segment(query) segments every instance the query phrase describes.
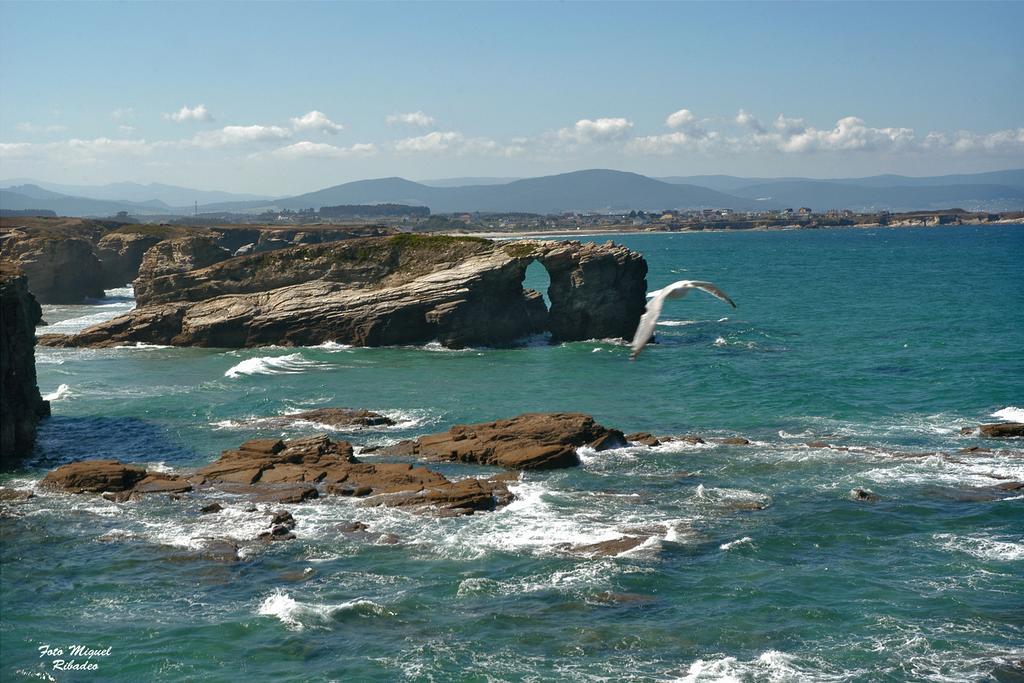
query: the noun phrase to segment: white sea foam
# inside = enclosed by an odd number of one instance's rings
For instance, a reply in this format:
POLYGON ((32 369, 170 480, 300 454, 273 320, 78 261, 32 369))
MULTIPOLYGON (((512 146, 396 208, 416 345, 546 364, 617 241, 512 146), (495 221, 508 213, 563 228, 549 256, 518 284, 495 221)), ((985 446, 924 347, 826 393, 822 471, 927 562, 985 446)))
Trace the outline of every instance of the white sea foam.
POLYGON ((978 559, 989 561, 1019 561, 1024 559, 1024 542, 1019 540, 1013 541, 1000 540, 979 534, 963 536, 945 533, 946 534, 936 534, 932 537, 941 548, 948 551, 966 553, 978 559))
POLYGON ((328 341, 321 344, 309 347, 308 348, 325 350, 334 352, 349 351, 353 349, 352 345, 344 344, 333 341, 328 341))
POLYGON ((282 356, 263 356, 246 359, 228 369, 223 376, 230 378, 237 378, 245 376, 267 375, 297 374, 310 370, 328 368, 326 364, 306 359, 299 353, 293 353, 282 356))
MULTIPOLYGON (((351 433, 357 431, 383 432, 390 431, 403 431, 415 428, 435 420, 427 411, 417 410, 382 410, 374 411, 394 421, 394 425, 376 425, 370 426, 352 425, 339 427, 307 420, 297 420, 286 425, 277 424, 279 418, 253 415, 236 419, 226 419, 207 423, 212 427, 219 430, 226 429, 250 429, 255 426, 273 424, 300 429, 313 429, 318 431, 351 433)), ((281 412, 282 417, 302 412, 309 408, 291 408, 281 412)))
POLYGON ((301 630, 306 627, 326 626, 336 614, 346 611, 355 610, 365 614, 383 615, 393 614, 382 606, 368 599, 359 598, 338 604, 305 603, 296 600, 278 587, 271 595, 264 599, 257 610, 258 614, 277 618, 291 630, 301 630))
POLYGON ((991 417, 999 418, 1011 422, 1024 422, 1024 409, 1013 406, 1010 406, 991 413, 991 417))
POLYGON ((659 320, 656 324, 660 326, 674 327, 685 326, 696 324, 701 321, 691 320, 673 320, 659 320))
POLYGON ((709 487, 699 484, 694 491, 694 498, 699 501, 706 502, 727 507, 738 504, 755 504, 765 506, 770 505, 771 497, 765 494, 742 489, 736 489, 709 487))
POLYGON ((699 659, 693 662, 683 676, 675 679, 677 683, 738 683, 749 680, 780 682, 817 681, 845 681, 850 673, 834 673, 824 670, 821 662, 815 662, 813 667, 798 660, 796 656, 775 650, 768 650, 753 660, 741 661, 734 657, 724 655, 713 659, 699 659))
POLYGON ((147 349, 154 350, 175 348, 171 345, 150 344, 143 342, 135 342, 131 344, 117 345, 112 348, 117 349, 147 349))
POLYGON ((728 551, 735 547, 742 545, 748 544, 752 544, 753 540, 750 536, 746 536, 739 539, 729 542, 724 543, 719 546, 720 550, 724 551, 728 551))
POLYGON ((723 337, 719 336, 714 340, 713 345, 717 347, 724 347, 728 345, 727 340, 723 337))
POLYGON ((46 394, 42 396, 43 400, 50 401, 59 401, 68 398, 73 395, 68 384, 60 384, 58 388, 54 391, 46 394))
POLYGON ((63 334, 69 334, 76 333, 86 328, 109 320, 121 314, 129 311, 131 307, 125 306, 119 306, 117 309, 113 308, 105 308, 102 311, 59 321, 53 322, 43 329, 46 333, 63 334))

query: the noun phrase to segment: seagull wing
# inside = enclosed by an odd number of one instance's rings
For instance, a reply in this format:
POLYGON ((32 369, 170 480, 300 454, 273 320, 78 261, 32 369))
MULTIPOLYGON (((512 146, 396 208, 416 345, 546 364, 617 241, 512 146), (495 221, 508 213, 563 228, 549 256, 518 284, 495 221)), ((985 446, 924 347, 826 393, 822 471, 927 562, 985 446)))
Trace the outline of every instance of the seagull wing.
POLYGON ((633 339, 631 343, 631 360, 636 358, 654 334, 655 326, 662 310, 664 302, 670 292, 670 288, 666 288, 657 292, 647 303, 645 312, 641 318, 633 339))
POLYGON ((671 298, 680 298, 686 295, 690 289, 698 289, 707 293, 729 304, 736 309, 736 305, 727 294, 712 283, 704 281, 694 281, 684 280, 676 282, 660 291, 667 292, 667 296, 671 298))

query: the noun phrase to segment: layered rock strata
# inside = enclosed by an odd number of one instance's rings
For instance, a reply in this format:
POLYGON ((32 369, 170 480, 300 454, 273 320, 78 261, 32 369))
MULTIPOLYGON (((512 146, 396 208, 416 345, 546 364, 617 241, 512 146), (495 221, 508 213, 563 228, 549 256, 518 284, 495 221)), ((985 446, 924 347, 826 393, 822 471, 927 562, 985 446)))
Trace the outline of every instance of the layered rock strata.
POLYGON ((138 309, 69 337, 47 335, 40 340, 45 345, 102 347, 137 342, 191 346, 240 348, 273 344, 303 346, 333 341, 362 346, 420 344, 436 340, 448 347, 506 344, 518 338, 547 330, 555 342, 631 336, 644 309, 647 265, 642 256, 621 246, 539 241, 500 243, 474 238, 404 235, 296 247, 229 259, 208 267, 172 273, 143 265, 136 283, 138 309), (522 288, 526 268, 536 260, 543 264, 551 277, 549 311, 540 293, 522 288))

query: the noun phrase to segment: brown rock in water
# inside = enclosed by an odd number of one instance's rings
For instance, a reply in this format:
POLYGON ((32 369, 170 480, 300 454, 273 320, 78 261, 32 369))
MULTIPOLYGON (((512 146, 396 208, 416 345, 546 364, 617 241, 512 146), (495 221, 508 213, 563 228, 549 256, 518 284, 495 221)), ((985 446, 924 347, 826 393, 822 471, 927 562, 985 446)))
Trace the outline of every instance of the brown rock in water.
POLYGON ((223 510, 223 506, 216 502, 203 506, 200 510, 200 514, 210 514, 219 512, 223 510))
POLYGON ((633 549, 641 545, 647 539, 643 537, 631 536, 624 536, 616 539, 589 544, 580 544, 568 546, 568 549, 574 552, 595 556, 615 556, 633 549))
POLYGON ((987 438, 999 438, 1024 437, 1024 423, 1010 422, 1005 423, 985 424, 979 425, 978 429, 981 436, 987 438))
POLYGON ((747 439, 743 437, 730 437, 719 440, 719 443, 726 445, 750 445, 751 442, 747 439))
POLYGON ((519 470, 564 468, 580 465, 576 448, 586 445, 602 450, 628 445, 622 433, 596 423, 592 417, 578 413, 528 413, 513 418, 493 422, 455 426, 446 432, 424 436, 414 441, 401 442, 394 447, 383 449, 379 452, 390 455, 410 455, 440 461, 457 461, 496 466, 519 470))
POLYGON ((39 341, 44 345, 102 347, 135 342, 233 348, 268 345, 312 345, 333 341, 363 346, 421 344, 436 340, 448 347, 507 344, 528 334, 549 330, 555 342, 614 337, 631 338, 645 306, 646 263, 640 254, 619 246, 572 242, 523 241, 510 244, 472 238, 404 234, 307 245, 228 259, 204 268, 171 250, 182 242, 167 239, 148 250, 135 283, 138 309, 72 336, 46 336, 39 341), (551 308, 546 311, 540 294, 522 288, 526 268, 537 260, 549 271, 551 308))
POLYGON ((812 449, 826 449, 830 447, 828 443, 823 441, 816 441, 808 442, 804 445, 812 449))
MULTIPOLYGON (((74 493, 102 492, 112 500, 123 502, 145 493, 187 493, 198 487, 213 487, 225 493, 247 495, 256 503, 298 504, 318 497, 323 493, 343 496, 370 497, 369 504, 412 508, 418 511, 438 510, 457 515, 496 509, 514 500, 507 487, 510 476, 500 475, 486 479, 473 478, 452 482, 438 472, 406 463, 362 463, 353 456, 349 442, 333 442, 323 434, 313 437, 284 441, 272 439, 247 441, 238 448, 224 451, 219 459, 188 477, 146 471, 140 467, 109 460, 86 461, 63 466, 47 474, 41 485, 74 493)), ((274 526, 289 526, 290 513, 275 512, 274 526)), ((218 502, 202 508, 204 514, 222 509, 218 502)), ((277 539, 283 534, 271 534, 277 539)))
POLYGON ((657 437, 645 432, 637 432, 625 435, 626 440, 631 443, 640 443, 643 445, 650 447, 654 447, 660 445, 661 441, 657 437))
POLYGON ((40 305, 29 291, 27 278, 8 262, 0 261, 0 373, 0 470, 15 465, 31 454, 35 440, 37 422, 50 414, 49 403, 42 399, 38 388, 34 354, 35 344, 35 327, 41 317, 40 305))
POLYGON ((855 488, 850 491, 850 498, 856 501, 873 503, 878 501, 880 499, 878 495, 869 490, 861 488, 855 488))
POLYGON ((236 562, 240 560, 238 544, 231 540, 222 538, 207 538, 203 539, 193 539, 203 541, 201 548, 194 553, 196 557, 218 562, 236 562))
POLYGON ((705 444, 706 442, 704 439, 694 434, 685 434, 687 435, 661 437, 660 439, 663 443, 677 441, 696 445, 705 444))
POLYGON ((30 499, 34 497, 33 491, 12 489, 4 487, 0 487, 0 502, 22 502, 30 499))
POLYGON ((261 503, 295 504, 318 498, 319 492, 315 485, 294 485, 277 488, 257 487, 255 501, 261 503))
POLYGON ((988 448, 977 446, 972 446, 970 447, 965 447, 960 449, 957 453, 964 454, 969 454, 990 453, 993 451, 988 448))
POLYGON ((336 428, 356 426, 389 426, 395 424, 394 420, 378 413, 363 409, 333 408, 322 408, 270 418, 269 422, 274 423, 288 424, 301 421, 310 422, 336 428))
POLYGON ((192 484, 185 479, 181 477, 159 473, 155 474, 150 473, 132 487, 133 492, 142 494, 151 493, 164 493, 168 494, 189 492, 193 489, 192 484))
POLYGON ((71 493, 100 492, 121 492, 130 490, 147 476, 146 469, 133 465, 127 465, 115 460, 88 460, 61 466, 50 472, 41 480, 42 487, 58 489, 71 493))

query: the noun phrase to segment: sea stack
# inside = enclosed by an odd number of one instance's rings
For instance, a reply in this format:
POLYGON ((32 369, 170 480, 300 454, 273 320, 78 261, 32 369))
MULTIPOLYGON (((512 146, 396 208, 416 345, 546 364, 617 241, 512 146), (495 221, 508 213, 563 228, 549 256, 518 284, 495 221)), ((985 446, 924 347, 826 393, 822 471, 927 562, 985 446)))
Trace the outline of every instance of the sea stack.
POLYGON ((49 415, 49 403, 42 399, 37 385, 34 354, 35 327, 41 318, 41 309, 35 298, 29 291, 27 278, 10 263, 0 261, 0 314, 2 318, 0 329, 0 469, 9 469, 31 452, 36 437, 36 424, 40 419, 49 415))

